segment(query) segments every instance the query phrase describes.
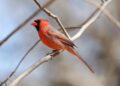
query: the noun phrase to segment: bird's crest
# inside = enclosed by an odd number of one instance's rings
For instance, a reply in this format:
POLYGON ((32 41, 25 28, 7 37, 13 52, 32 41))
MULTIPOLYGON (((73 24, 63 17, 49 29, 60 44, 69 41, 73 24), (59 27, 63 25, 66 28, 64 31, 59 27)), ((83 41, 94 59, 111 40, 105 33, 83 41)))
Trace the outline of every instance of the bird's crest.
POLYGON ((39 19, 40 21, 40 28, 46 28, 44 27, 48 26, 48 20, 46 20, 41 18, 39 19))

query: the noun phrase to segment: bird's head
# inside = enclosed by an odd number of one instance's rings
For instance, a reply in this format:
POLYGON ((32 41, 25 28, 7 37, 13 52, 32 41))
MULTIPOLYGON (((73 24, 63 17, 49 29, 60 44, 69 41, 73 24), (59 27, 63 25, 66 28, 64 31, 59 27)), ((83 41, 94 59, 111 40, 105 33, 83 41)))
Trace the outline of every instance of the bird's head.
POLYGON ((40 29, 44 29, 47 25, 48 27, 48 20, 42 19, 37 19, 33 21, 32 24, 36 29, 38 32, 40 29))

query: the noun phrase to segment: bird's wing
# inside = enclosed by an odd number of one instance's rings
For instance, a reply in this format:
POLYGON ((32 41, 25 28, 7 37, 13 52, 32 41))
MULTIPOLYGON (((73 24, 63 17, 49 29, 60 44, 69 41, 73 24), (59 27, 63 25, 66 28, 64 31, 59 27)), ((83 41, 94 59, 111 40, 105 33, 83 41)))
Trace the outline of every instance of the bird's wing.
POLYGON ((57 31, 50 28, 50 30, 49 28, 47 32, 48 36, 53 37, 60 40, 63 44, 73 47, 76 45, 63 34, 57 31))

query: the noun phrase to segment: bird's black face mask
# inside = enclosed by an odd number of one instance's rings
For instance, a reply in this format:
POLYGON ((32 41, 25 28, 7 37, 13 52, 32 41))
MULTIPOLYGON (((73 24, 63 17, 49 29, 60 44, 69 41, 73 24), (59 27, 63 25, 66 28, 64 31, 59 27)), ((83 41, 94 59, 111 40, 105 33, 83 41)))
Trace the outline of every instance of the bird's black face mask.
POLYGON ((33 22, 37 24, 35 25, 34 25, 37 31, 41 30, 40 29, 40 20, 36 20, 33 22))

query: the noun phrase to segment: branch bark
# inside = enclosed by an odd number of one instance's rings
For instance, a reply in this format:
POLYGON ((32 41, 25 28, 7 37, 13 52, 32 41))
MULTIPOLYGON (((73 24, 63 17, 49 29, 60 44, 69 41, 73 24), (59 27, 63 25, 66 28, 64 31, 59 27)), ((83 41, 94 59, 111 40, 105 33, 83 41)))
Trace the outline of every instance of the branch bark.
MULTIPOLYGON (((33 71, 42 64, 50 60, 52 60, 50 59, 57 55, 59 54, 54 53, 51 55, 49 55, 40 59, 40 60, 31 66, 24 72, 21 74, 14 80, 8 85, 11 86, 15 86, 22 80, 26 77, 33 71)), ((75 40, 80 37, 89 26, 93 23, 95 23, 93 22, 97 19, 101 12, 101 10, 97 11, 99 12, 95 12, 97 13, 84 25, 83 26, 81 29, 80 31, 79 29, 79 32, 71 38, 71 40, 75 40)), ((104 9, 110 2, 110 0, 106 1, 101 7, 101 9, 104 9)))

